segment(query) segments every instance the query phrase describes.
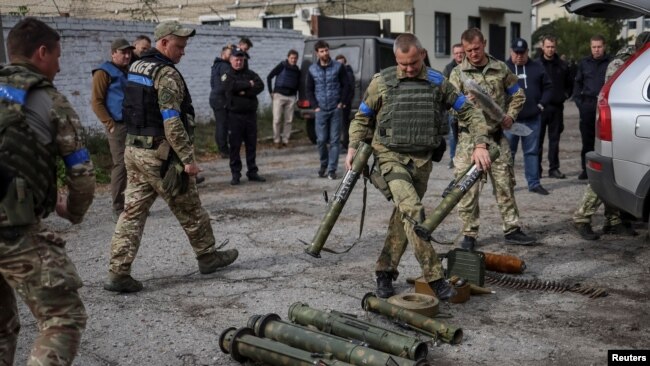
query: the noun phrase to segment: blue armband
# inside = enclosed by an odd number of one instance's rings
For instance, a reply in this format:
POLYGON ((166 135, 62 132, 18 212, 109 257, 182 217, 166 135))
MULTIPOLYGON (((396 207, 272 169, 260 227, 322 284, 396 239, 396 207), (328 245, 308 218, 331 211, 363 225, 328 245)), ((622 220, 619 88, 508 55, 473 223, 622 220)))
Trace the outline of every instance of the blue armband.
POLYGON ((154 84, 153 80, 144 76, 140 75, 132 74, 128 74, 128 81, 147 86, 153 86, 154 84))
POLYGON ((375 112, 364 102, 362 102, 359 107, 359 111, 364 115, 371 118, 375 116, 375 112))
POLYGON ((506 92, 511 96, 517 92, 520 88, 518 84, 516 83, 511 87, 506 89, 506 92))
POLYGON ((466 102, 466 98, 464 94, 463 96, 462 94, 458 96, 452 107, 454 110, 458 112, 466 102))
POLYGON ((0 98, 17 104, 24 105, 26 101, 26 90, 20 89, 4 84, 6 85, 0 85, 0 98))
POLYGON ((161 113, 164 121, 165 121, 171 118, 178 117, 180 116, 180 113, 177 111, 173 109, 165 109, 167 110, 162 110, 161 113))
POLYGON ((85 148, 76 151, 68 155, 63 158, 65 166, 69 168, 73 166, 78 164, 82 164, 90 161, 90 156, 89 151, 85 148))

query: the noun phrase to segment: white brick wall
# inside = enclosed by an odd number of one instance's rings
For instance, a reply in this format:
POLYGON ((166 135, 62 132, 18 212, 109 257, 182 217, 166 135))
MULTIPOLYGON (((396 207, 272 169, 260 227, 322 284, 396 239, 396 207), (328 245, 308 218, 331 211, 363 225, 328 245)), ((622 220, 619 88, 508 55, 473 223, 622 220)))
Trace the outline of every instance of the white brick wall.
MULTIPOLYGON (((156 25, 152 23, 127 21, 111 21, 56 17, 40 19, 60 32, 62 39, 61 71, 57 76, 54 82, 58 89, 67 96, 81 118, 83 126, 95 129, 101 126, 90 106, 91 82, 91 70, 105 60, 110 58, 110 43, 115 39, 121 37, 131 41, 142 33, 153 39, 153 31, 156 25)), ((199 122, 206 122, 213 117, 208 101, 210 90, 210 69, 213 61, 226 43, 236 44, 241 36, 248 36, 255 46, 249 51, 251 58, 249 65, 262 79, 266 84, 266 76, 275 65, 285 58, 289 49, 296 49, 302 56, 303 46, 303 35, 296 31, 252 28, 224 28, 207 25, 196 25, 197 35, 192 38, 186 49, 186 54, 177 66, 183 75, 188 85, 199 122)), ((2 15, 2 21, 5 40, 10 29, 18 22, 20 18, 2 15)), ((259 95, 261 107, 269 106, 270 100, 266 91, 259 95)))

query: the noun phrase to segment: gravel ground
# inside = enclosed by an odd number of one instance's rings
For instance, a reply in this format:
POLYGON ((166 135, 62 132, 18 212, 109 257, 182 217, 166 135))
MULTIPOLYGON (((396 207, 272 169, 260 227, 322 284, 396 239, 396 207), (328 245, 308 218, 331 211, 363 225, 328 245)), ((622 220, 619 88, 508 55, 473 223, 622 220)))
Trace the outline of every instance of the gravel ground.
MULTIPOLYGON (((237 365, 230 357, 219 350, 218 337, 225 328, 245 326, 251 315, 275 313, 286 319, 290 304, 300 301, 319 309, 331 309, 358 315, 368 321, 395 328, 379 315, 365 313, 360 306, 362 296, 375 289, 374 264, 382 246, 392 206, 374 188, 369 187, 365 226, 360 242, 344 256, 325 253, 320 260, 306 255, 299 240, 310 242, 326 210, 321 191, 333 194, 339 182, 317 178, 318 162, 316 148, 302 141, 287 149, 259 149, 258 164, 268 183, 242 182, 241 186, 231 187, 227 160, 215 160, 202 163, 206 180, 200 187, 202 203, 211 216, 218 242, 229 239, 228 247, 240 250, 238 262, 212 275, 200 275, 184 233, 162 200, 156 202, 148 219, 140 251, 133 268, 133 276, 144 282, 145 289, 138 294, 120 295, 104 291, 101 286, 106 276, 110 242, 114 226, 111 220, 109 194, 99 192, 84 222, 74 227, 55 217, 47 222, 67 239, 67 249, 86 285, 80 291, 90 317, 75 365, 237 365)), ((585 189, 585 182, 578 181, 580 140, 575 106, 567 103, 565 131, 561 143, 561 169, 569 176, 566 180, 542 179, 542 184, 552 193, 545 197, 526 191, 521 152, 516 157, 517 186, 516 195, 524 231, 539 238, 539 244, 531 247, 507 246, 503 241, 501 221, 489 184, 485 186, 480 208, 482 219, 478 250, 516 255, 527 262, 525 277, 607 288, 609 296, 593 299, 578 294, 509 289, 493 285, 494 295, 474 296, 464 304, 441 305, 441 310, 454 316, 446 322, 463 328, 465 336, 461 345, 432 344, 428 356, 435 365, 606 365, 607 349, 650 349, 649 297, 650 251, 644 240, 648 225, 637 223, 637 238, 606 236, 596 242, 583 241, 569 230, 570 218, 585 189)), ((353 244, 358 234, 363 191, 358 184, 326 245, 339 250, 353 244)), ((447 157, 433 169, 424 204, 431 211, 452 176, 447 157)), ((15 364, 24 364, 37 328, 27 308, 20 303, 22 328, 15 364)), ((401 274, 395 285, 398 292, 414 291, 405 278, 419 275, 419 266, 408 248, 400 267, 401 274)), ((434 233, 440 241, 458 240, 460 222, 455 211, 434 233)), ((600 229, 603 221, 602 211, 594 217, 594 229, 600 229)), ((433 244, 439 253, 454 248, 450 245, 433 244)))

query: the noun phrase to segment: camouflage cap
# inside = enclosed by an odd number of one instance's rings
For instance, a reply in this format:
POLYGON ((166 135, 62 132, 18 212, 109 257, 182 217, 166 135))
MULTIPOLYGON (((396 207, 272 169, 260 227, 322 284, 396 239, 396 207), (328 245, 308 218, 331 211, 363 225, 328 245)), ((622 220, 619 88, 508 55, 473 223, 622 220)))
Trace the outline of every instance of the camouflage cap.
POLYGON ((154 31, 154 36, 157 41, 164 37, 171 34, 182 37, 191 37, 195 35, 195 30, 191 28, 187 28, 182 26, 178 21, 166 21, 157 25, 154 31))
POLYGON ((130 49, 136 48, 130 44, 126 39, 121 38, 114 40, 111 44, 111 51, 122 50, 130 48, 132 48, 130 49))

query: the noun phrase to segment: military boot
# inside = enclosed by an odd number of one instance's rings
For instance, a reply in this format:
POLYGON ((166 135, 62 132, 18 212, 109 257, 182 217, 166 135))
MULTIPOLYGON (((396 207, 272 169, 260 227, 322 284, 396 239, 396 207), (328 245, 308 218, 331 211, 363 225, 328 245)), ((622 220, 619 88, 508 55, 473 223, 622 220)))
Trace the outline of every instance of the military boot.
POLYGON ((390 272, 380 271, 376 272, 377 280, 377 286, 376 295, 380 298, 386 298, 390 297, 394 295, 394 289, 392 284, 393 278, 393 274, 390 272))
POLYGON ((143 286, 141 282, 136 280, 129 275, 123 275, 115 274, 109 271, 108 280, 104 284, 103 288, 108 291, 124 293, 129 293, 138 292, 142 290, 143 286))
POLYGON ((573 223, 572 226, 575 231, 582 239, 587 240, 594 241, 592 240, 597 240, 601 237, 596 233, 594 232, 590 224, 588 223, 573 223))
POLYGON ((436 295, 437 298, 441 301, 447 300, 456 295, 456 291, 452 285, 446 280, 446 279, 442 278, 437 280, 429 282, 429 285, 436 295))
POLYGON ((219 251, 215 251, 204 254, 198 257, 197 259, 200 273, 204 274, 208 274, 212 273, 216 271, 220 268, 227 266, 232 263, 237 259, 238 255, 238 251, 235 249, 228 249, 230 250, 219 251))

